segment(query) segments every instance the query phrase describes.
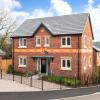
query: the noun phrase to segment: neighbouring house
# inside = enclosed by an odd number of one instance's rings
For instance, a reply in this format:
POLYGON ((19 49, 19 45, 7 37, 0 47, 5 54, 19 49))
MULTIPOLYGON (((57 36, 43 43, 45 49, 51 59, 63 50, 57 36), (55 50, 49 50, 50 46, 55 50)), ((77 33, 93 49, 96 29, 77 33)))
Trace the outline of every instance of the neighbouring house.
POLYGON ((98 44, 94 43, 93 50, 93 58, 94 60, 93 61, 94 67, 99 66, 100 66, 100 43, 96 43, 98 44))
POLYGON ((92 40, 94 39, 92 29, 90 15, 87 13, 82 13, 80 14, 76 14, 59 16, 42 18, 32 19, 27 19, 14 33, 11 37, 12 38, 13 48, 13 54, 12 52, 13 58, 13 62, 14 70, 20 71, 23 72, 33 72, 37 71, 42 74, 43 73, 48 75, 49 74, 61 76, 71 77, 76 76, 80 78, 85 74, 90 76, 91 77, 93 70, 93 47, 92 40))

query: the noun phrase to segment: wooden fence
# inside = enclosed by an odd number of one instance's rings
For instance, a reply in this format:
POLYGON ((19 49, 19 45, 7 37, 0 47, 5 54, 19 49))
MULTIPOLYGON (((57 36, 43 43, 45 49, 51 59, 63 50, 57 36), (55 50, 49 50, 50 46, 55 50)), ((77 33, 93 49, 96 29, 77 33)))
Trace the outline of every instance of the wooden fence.
POLYGON ((12 64, 12 59, 5 59, 1 60, 1 66, 0 66, 3 72, 6 72, 8 68, 9 65, 12 64))

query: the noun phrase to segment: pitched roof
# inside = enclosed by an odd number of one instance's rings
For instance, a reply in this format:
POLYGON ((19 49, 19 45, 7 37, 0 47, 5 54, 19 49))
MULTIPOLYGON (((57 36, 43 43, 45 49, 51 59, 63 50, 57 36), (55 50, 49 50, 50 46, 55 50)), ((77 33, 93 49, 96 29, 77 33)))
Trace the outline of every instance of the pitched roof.
POLYGON ((93 47, 95 50, 100 52, 100 42, 96 43, 94 43, 93 47))
POLYGON ((56 35, 69 34, 82 34, 84 30, 85 25, 87 18, 88 16, 89 18, 89 14, 87 13, 82 13, 80 14, 64 15, 63 16, 47 17, 43 18, 31 19, 27 19, 14 33, 11 37, 15 37, 26 36, 30 36, 34 35, 35 31, 38 29, 41 24, 45 26, 52 34, 52 35, 56 35))

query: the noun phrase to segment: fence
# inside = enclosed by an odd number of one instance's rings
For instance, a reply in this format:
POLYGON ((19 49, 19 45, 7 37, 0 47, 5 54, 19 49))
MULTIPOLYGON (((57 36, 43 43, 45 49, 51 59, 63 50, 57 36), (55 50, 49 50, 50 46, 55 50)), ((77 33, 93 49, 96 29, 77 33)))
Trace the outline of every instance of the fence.
POLYGON ((2 60, 1 61, 1 68, 3 72, 6 72, 8 68, 9 65, 12 64, 12 59, 4 59, 2 60))
POLYGON ((77 84, 77 78, 75 77, 74 76, 73 85, 67 83, 66 85, 63 80, 60 80, 58 83, 57 80, 53 81, 48 80, 44 77, 36 75, 25 76, 25 74, 20 73, 20 75, 11 74, 7 74, 2 71, 2 68, 0 71, 0 79, 10 80, 18 82, 21 84, 25 84, 31 87, 33 87, 37 88, 41 90, 47 90, 56 89, 60 90, 63 89, 76 88, 81 86, 81 87, 85 86, 94 85, 96 85, 100 83, 100 79, 97 77, 96 77, 92 79, 96 81, 92 81, 92 85, 91 83, 89 83, 89 76, 85 77, 86 78, 83 78, 87 80, 83 80, 85 81, 79 84, 77 84))

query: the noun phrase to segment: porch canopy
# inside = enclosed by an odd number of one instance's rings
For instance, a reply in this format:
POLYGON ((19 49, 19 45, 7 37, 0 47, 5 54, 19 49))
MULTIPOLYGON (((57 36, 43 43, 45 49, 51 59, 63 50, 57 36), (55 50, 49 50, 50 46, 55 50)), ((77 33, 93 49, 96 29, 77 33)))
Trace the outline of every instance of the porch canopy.
POLYGON ((55 57, 48 55, 45 55, 41 56, 33 56, 31 57, 35 60, 39 58, 39 59, 46 58, 44 59, 48 59, 52 61, 53 61, 53 58, 55 57))
POLYGON ((46 56, 32 56, 32 58, 55 58, 52 56, 48 55, 46 56))

